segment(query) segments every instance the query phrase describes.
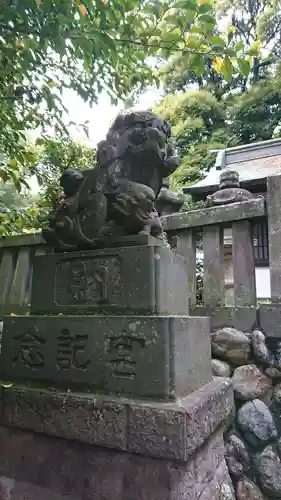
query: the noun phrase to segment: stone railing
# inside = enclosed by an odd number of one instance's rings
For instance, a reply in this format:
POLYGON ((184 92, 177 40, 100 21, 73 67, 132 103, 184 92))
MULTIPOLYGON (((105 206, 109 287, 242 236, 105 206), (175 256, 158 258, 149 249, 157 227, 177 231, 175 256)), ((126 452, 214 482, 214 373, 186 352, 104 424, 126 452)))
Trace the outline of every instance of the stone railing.
MULTIPOLYGON (((174 214, 163 218, 164 226, 170 240, 176 247, 177 252, 186 258, 188 263, 189 299, 189 313, 193 315, 210 315, 212 319, 212 328, 217 328, 221 326, 233 326, 246 330, 251 330, 259 320, 257 316, 257 305, 255 271, 252 231, 252 222, 266 216, 268 221, 269 261, 271 298, 268 302, 281 303, 281 176, 269 177, 267 183, 267 200, 260 198, 247 201, 197 210, 185 213, 174 214), (224 228, 232 228, 232 251, 234 307, 225 306, 226 286, 224 268, 224 228), (196 251, 196 245, 198 234, 202 235, 203 277, 203 305, 198 306, 196 302, 196 267, 198 255, 196 251)), ((259 309, 259 315, 263 327, 265 327, 263 311, 268 307, 262 305, 259 309)))
MULTIPOLYGON (((273 302, 281 300, 281 277, 279 252, 281 240, 281 229, 278 224, 281 219, 281 176, 276 176, 268 179, 268 203, 263 199, 255 199, 247 201, 164 216, 162 220, 170 241, 177 251, 188 260, 189 288, 189 310, 194 314, 216 310, 225 306, 225 290, 226 286, 223 266, 224 250, 223 232, 225 228, 232 228, 232 245, 234 285, 234 304, 236 308, 256 306, 255 266, 253 256, 253 247, 251 235, 251 221, 268 215, 269 223, 269 254, 272 298, 273 302), (203 286, 203 306, 198 308, 196 301, 196 243, 198 234, 202 235, 203 248, 201 253, 204 261, 203 286)), ((53 252, 52 248, 47 246, 39 233, 1 238, 0 244, 0 315, 11 312, 20 313, 28 311, 30 286, 34 256, 53 252)))
POLYGON ((0 317, 6 314, 14 313, 17 314, 23 314, 29 311, 30 295, 30 287, 32 275, 34 257, 40 255, 52 252, 52 248, 47 246, 40 234, 27 234, 19 236, 1 237, 0 243, 0 317))
MULTIPOLYGON (((225 325, 247 328, 251 328, 256 320, 256 297, 255 268, 251 230, 251 221, 268 215, 269 227, 269 254, 272 298, 273 302, 281 301, 281 260, 280 256, 281 240, 281 177, 276 176, 268 179, 268 203, 263 199, 257 199, 166 216, 162 218, 169 240, 179 253, 187 259, 188 265, 189 297, 189 313, 193 315, 212 315, 213 327, 225 325), (232 244, 234 307, 225 307, 226 285, 224 271, 224 243, 223 236, 225 227, 232 228, 232 244), (203 277, 203 305, 198 306, 196 302, 196 244, 198 234, 202 235, 203 277)), ((20 314, 28 312, 30 300, 30 288, 33 266, 34 256, 52 252, 53 250, 45 244, 40 234, 26 234, 26 235, 2 238, 0 242, 0 316, 11 313, 20 314)))
POLYGON ((253 199, 253 200, 197 210, 165 217, 164 222, 165 229, 175 245, 177 252, 186 258, 188 263, 189 299, 189 309, 191 314, 207 315, 213 315, 214 326, 220 326, 220 323, 231 322, 233 318, 234 310, 237 318, 242 316, 248 315, 256 309, 256 297, 255 268, 251 230, 251 221, 256 218, 266 216, 266 209, 264 199, 253 199), (226 290, 224 266, 224 227, 232 227, 232 235, 233 283, 234 289, 234 308, 225 307, 225 294, 226 290), (197 307, 196 298, 196 268, 197 260, 196 249, 199 233, 202 237, 203 275, 203 305, 197 307))

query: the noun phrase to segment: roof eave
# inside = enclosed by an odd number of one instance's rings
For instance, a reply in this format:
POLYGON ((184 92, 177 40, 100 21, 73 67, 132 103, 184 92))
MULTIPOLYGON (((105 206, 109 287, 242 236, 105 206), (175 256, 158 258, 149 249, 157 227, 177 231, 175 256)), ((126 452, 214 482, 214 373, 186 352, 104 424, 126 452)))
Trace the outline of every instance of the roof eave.
MULTIPOLYGON (((219 185, 220 184, 209 184, 211 185, 199 186, 194 185, 192 186, 188 186, 183 188, 182 191, 184 194, 198 194, 202 193, 213 192, 218 189, 219 185)), ((263 178, 251 179, 243 181, 240 182, 241 187, 250 187, 254 185, 258 186, 265 185, 266 183, 267 177, 261 177, 263 178)))

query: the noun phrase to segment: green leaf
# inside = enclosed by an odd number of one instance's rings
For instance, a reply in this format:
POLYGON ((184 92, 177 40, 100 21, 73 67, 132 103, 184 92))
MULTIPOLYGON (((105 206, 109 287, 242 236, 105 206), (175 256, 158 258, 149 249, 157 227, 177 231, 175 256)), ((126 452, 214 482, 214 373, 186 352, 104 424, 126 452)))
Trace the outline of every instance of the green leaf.
POLYGON ((163 33, 162 38, 163 42, 175 42, 179 40, 181 36, 181 34, 180 30, 174 30, 171 32, 167 32, 163 33))
POLYGON ((199 21, 205 23, 214 25, 216 24, 216 20, 215 20, 214 16, 213 16, 209 14, 203 14, 198 17, 198 19, 199 21))
POLYGON ((174 15, 166 15, 164 19, 165 23, 170 24, 177 26, 178 26, 179 22, 178 24, 178 17, 174 15))
POLYGON ((213 6, 209 3, 204 3, 199 6, 198 11, 199 14, 203 14, 209 12, 213 10, 213 6))
POLYGON ((188 10, 196 10, 197 5, 195 0, 182 0, 177 2, 172 6, 175 8, 182 8, 188 10))
POLYGON ((21 183, 19 177, 15 172, 11 171, 10 174, 10 176, 15 187, 18 192, 22 191, 21 190, 21 183))
POLYGON ((237 58, 237 63, 240 71, 243 76, 248 77, 249 73, 250 73, 250 69, 251 69, 249 61, 245 60, 247 59, 237 58))
POLYGON ((54 88, 58 86, 57 82, 50 80, 45 83, 51 88, 54 88))
POLYGON ((259 55, 260 50, 261 46, 261 42, 260 40, 256 40, 256 41, 252 43, 250 47, 248 49, 246 53, 249 55, 256 57, 259 55))
POLYGON ((223 62, 220 70, 226 80, 226 81, 230 82, 232 80, 233 74, 233 67, 231 62, 229 58, 227 57, 226 57, 223 62))
POLYGON ((36 139, 35 144, 39 146, 42 146, 45 142, 43 138, 40 137, 36 139))
POLYGON ((205 61, 203 56, 201 55, 195 55, 192 61, 192 68, 196 76, 200 76, 204 73, 205 67, 205 61))
POLYGON ((235 57, 236 55, 236 51, 232 48, 226 48, 225 50, 225 54, 229 56, 230 57, 235 57))
POLYGON ((208 39, 210 43, 216 46, 219 46, 224 47, 226 44, 225 40, 222 37, 218 36, 210 36, 208 39))
POLYGON ((191 35, 187 37, 186 37, 185 41, 186 45, 187 48, 192 50, 193 49, 198 49, 198 45, 199 47, 201 43, 202 40, 203 42, 202 35, 201 37, 197 36, 193 36, 191 35))
POLYGON ((17 169, 18 167, 18 163, 17 159, 14 158, 10 160, 9 163, 9 167, 13 169, 17 169))
POLYGON ((239 41, 235 46, 235 49, 238 53, 239 51, 244 49, 244 45, 243 41, 239 41))

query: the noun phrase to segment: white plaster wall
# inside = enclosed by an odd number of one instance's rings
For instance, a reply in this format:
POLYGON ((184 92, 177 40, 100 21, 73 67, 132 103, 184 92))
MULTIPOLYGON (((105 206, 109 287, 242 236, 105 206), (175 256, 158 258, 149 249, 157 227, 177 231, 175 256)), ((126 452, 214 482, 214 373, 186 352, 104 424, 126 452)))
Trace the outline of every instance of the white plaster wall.
MULTIPOLYGON (((270 277, 270 272, 269 267, 256 267, 255 271, 256 279, 256 288, 257 298, 271 298, 270 277)), ((233 275, 232 256, 228 252, 225 256, 225 274, 226 296, 226 305, 230 306, 234 304, 233 286, 233 275)))
MULTIPOLYGON (((226 228, 224 231, 224 235, 225 253, 224 257, 225 273, 226 297, 226 305, 230 306, 234 304, 233 285, 233 277, 232 254, 232 249, 231 245, 232 239, 232 232, 231 228, 226 228)), ((270 279, 270 272, 269 267, 256 267, 255 271, 256 279, 256 288, 257 298, 271 298, 270 279)))
POLYGON ((234 304, 234 300, 233 279, 233 269, 232 260, 231 249, 227 248, 225 248, 226 252, 225 253, 224 259, 225 277, 225 302, 226 306, 233 306, 234 304))
POLYGON ((255 269, 256 273, 256 286, 257 298, 269 298, 271 297, 270 276, 270 272, 269 267, 259 267, 255 269))

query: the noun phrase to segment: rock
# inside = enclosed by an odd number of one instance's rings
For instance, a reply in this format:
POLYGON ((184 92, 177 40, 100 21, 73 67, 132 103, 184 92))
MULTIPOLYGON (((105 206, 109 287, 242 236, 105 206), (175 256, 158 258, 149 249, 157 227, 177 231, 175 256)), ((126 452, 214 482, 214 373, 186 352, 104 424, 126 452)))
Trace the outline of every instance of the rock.
POLYGON ((277 449, 280 459, 281 457, 281 439, 280 436, 276 443, 277 447, 277 449))
POLYGON ((273 386, 265 395, 259 398, 262 402, 264 402, 267 407, 271 409, 273 393, 273 386))
POLYGON ((263 494, 259 488, 252 481, 245 477, 245 478, 239 480, 236 487, 236 496, 237 500, 265 500, 263 494))
POLYGON ((241 365, 246 364, 249 359, 251 344, 251 340, 242 332, 233 328, 225 327, 214 332, 212 336, 212 349, 213 355, 224 359, 232 362, 237 365, 241 365))
POLYGON ((239 478, 243 476, 249 469, 251 465, 251 460, 246 446, 242 439, 235 435, 236 434, 231 434, 228 438, 225 448, 226 448, 226 459, 230 474, 235 478, 239 478))
POLYGON ((215 498, 218 498, 218 500, 236 500, 235 495, 235 493, 232 485, 230 485, 225 483, 223 484, 218 486, 217 490, 218 494, 219 495, 215 498))
POLYGON ((259 447, 260 446, 268 444, 272 440, 277 438, 277 432, 272 415, 268 408, 263 402, 258 399, 246 403, 238 410, 237 419, 237 423, 243 434, 246 440, 250 445, 259 447))
POLYGON ((276 499, 281 498, 281 462, 279 457, 276 453, 271 446, 267 446, 256 458, 255 463, 256 468, 259 475, 260 482, 263 490, 269 497, 276 499))
POLYGON ((265 374, 273 379, 281 379, 281 371, 274 367, 269 367, 265 369, 265 374))
POLYGON ((229 364, 223 361, 221 361, 216 359, 212 359, 212 371, 214 376, 221 377, 230 377, 231 375, 231 368, 229 364))
POLYGON ((281 430, 281 382, 274 387, 272 399, 271 410, 275 418, 275 421, 277 429, 280 434, 281 430))
POLYGON ((245 400, 250 400, 263 397, 271 389, 272 385, 271 379, 265 375, 258 369, 256 365, 252 364, 239 367, 235 370, 232 379, 233 387, 235 392, 235 396, 240 399, 245 400))
POLYGON ((281 342, 278 342, 274 350, 275 363, 274 363, 276 368, 279 370, 281 370, 281 342))
POLYGON ((281 382, 274 387, 272 399, 274 405, 280 407, 281 405, 281 382))
POLYGON ((255 360, 259 361, 259 362, 268 366, 272 365, 273 357, 271 353, 266 344, 266 340, 264 334, 259 330, 254 330, 252 333, 252 349, 254 356, 255 360))

